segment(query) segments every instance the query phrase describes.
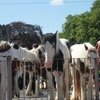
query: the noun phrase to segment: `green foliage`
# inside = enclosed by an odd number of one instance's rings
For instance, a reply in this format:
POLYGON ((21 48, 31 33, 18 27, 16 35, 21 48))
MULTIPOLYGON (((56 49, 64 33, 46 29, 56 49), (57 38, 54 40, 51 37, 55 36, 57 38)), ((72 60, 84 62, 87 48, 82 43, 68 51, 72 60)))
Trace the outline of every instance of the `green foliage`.
POLYGON ((85 12, 79 15, 75 15, 73 16, 71 15, 67 16, 65 23, 62 26, 62 31, 63 32, 59 33, 60 38, 61 37, 67 38, 72 44, 78 43, 89 42, 93 44, 95 44, 100 38, 100 0, 96 0, 93 4, 93 7, 92 7, 90 12, 85 12))

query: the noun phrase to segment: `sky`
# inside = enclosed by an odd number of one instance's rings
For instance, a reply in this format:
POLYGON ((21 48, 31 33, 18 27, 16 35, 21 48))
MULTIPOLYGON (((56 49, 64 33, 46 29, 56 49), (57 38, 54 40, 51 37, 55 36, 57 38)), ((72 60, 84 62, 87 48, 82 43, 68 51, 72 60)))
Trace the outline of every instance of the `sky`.
POLYGON ((45 33, 51 32, 53 33, 57 31, 58 30, 59 32, 62 31, 62 25, 64 24, 65 20, 66 17, 71 14, 72 15, 82 14, 83 13, 87 11, 90 11, 90 7, 91 9, 93 2, 96 0, 0 0, 0 23, 1 25, 5 24, 5 25, 10 23, 12 22, 19 21, 24 22, 28 24, 36 25, 40 25, 44 34, 45 33))

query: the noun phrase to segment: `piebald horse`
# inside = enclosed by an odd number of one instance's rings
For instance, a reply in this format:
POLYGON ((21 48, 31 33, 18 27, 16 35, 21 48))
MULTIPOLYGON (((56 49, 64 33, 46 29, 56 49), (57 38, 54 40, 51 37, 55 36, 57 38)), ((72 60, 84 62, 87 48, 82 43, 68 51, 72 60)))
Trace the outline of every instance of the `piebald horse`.
POLYGON ((65 39, 59 39, 58 35, 56 32, 55 34, 51 33, 46 33, 48 34, 44 34, 43 41, 43 43, 45 51, 45 65, 47 72, 48 83, 48 87, 50 98, 49 96, 50 100, 55 100, 55 98, 53 84, 52 79, 53 81, 52 77, 52 73, 54 75, 56 83, 57 90, 56 94, 56 98, 58 98, 58 100, 64 100, 65 95, 66 97, 66 99, 69 100, 69 78, 70 70, 69 65, 70 67, 69 63, 71 62, 70 44, 69 41, 65 39), (64 86, 65 84, 65 88, 64 86), (65 91, 66 89, 66 93, 65 91))
POLYGON ((91 70, 94 70, 96 65, 96 61, 98 57, 98 54, 95 47, 92 44, 88 43, 84 43, 82 44, 75 44, 71 46, 72 62, 71 73, 73 81, 72 84, 73 82, 73 89, 71 97, 71 100, 90 100, 94 99, 91 97, 93 96, 92 91, 92 77, 93 73, 92 73, 93 71, 91 70), (86 95, 86 88, 87 90, 87 98, 86 95), (86 80, 87 81, 87 85, 86 82, 86 80), (88 79, 88 82, 87 80, 88 79))

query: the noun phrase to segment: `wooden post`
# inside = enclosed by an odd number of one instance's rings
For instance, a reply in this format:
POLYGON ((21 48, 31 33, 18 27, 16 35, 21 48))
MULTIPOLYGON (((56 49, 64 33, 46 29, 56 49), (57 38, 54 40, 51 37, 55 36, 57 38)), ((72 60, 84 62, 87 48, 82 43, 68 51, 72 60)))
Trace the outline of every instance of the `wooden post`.
POLYGON ((7 71, 6 69, 7 73, 7 99, 5 100, 12 100, 12 73, 11 60, 11 56, 7 56, 6 61, 7 59, 7 64, 6 62, 7 66, 6 65, 7 69, 7 71))
POLYGON ((96 88, 96 100, 99 100, 100 99, 99 96, 99 68, 98 68, 100 65, 98 64, 98 60, 96 58, 96 62, 95 73, 95 80, 96 84, 95 82, 96 88))
POLYGON ((6 100, 6 75, 4 63, 5 63, 5 58, 4 57, 0 57, 0 67, 1 73, 1 77, 0 90, 0 100, 6 100))
MULTIPOLYGON (((0 98, 1 96, 1 76, 2 78, 1 74, 2 76, 1 72, 1 68, 2 69, 0 65, 0 98)), ((1 63, 1 59, 0 61, 1 63)))

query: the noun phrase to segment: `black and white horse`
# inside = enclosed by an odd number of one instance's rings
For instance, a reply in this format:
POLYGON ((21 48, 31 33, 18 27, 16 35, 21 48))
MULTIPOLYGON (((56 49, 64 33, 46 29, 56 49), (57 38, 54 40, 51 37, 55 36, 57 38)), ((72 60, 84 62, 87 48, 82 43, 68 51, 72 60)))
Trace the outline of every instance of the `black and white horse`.
POLYGON ((85 43, 81 44, 76 44, 72 46, 71 46, 72 62, 71 73, 73 81, 73 89, 72 93, 71 100, 90 100, 94 99, 91 97, 93 96, 92 89, 92 74, 93 76, 92 70, 94 70, 96 65, 96 61, 98 57, 98 54, 95 47, 92 44, 88 43, 85 43), (87 99, 86 96, 86 88, 87 90, 87 99))
POLYGON ((58 100, 64 100, 64 96, 66 96, 66 99, 69 100, 69 78, 70 70, 69 66, 70 66, 69 64, 71 60, 70 45, 69 41, 65 39, 59 39, 58 35, 56 32, 55 34, 51 33, 46 33, 48 34, 44 34, 43 41, 44 46, 45 50, 45 66, 47 70, 48 86, 49 94, 50 96, 50 100, 55 100, 53 84, 52 79, 53 81, 52 77, 52 73, 54 75, 56 83, 57 90, 56 94, 56 98, 58 98, 58 100), (64 86, 65 83, 65 88, 64 86), (66 89, 66 94, 65 92, 66 89))

